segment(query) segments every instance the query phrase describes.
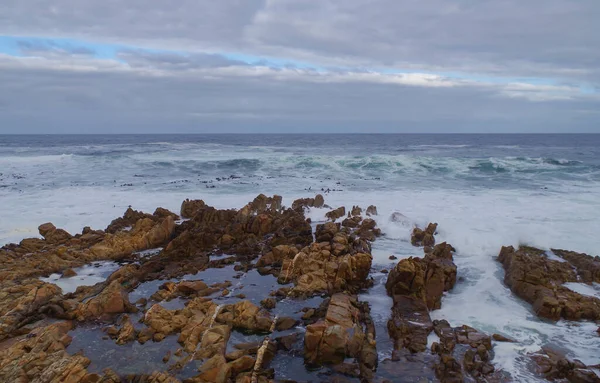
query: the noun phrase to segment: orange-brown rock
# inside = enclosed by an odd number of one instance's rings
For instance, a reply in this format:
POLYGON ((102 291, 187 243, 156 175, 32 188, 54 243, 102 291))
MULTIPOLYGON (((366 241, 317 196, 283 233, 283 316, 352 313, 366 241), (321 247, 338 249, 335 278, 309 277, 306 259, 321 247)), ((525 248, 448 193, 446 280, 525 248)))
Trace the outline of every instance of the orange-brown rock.
POLYGON ((31 318, 37 317, 46 312, 53 312, 58 315, 65 313, 59 303, 63 300, 60 288, 53 284, 49 284, 35 279, 20 282, 12 281, 8 281, 0 282, 0 341, 12 335, 23 326, 31 322, 31 318))
POLYGON ((432 246, 435 244, 435 240, 434 236, 436 232, 437 228, 437 223, 430 223, 425 230, 420 229, 416 227, 413 230, 411 237, 411 243, 415 246, 432 246))
POLYGON ((307 326, 304 341, 305 362, 310 365, 333 364, 340 364, 347 358, 357 358, 361 365, 360 370, 363 377, 368 380, 372 379, 372 374, 377 362, 376 350, 373 327, 366 325, 366 332, 361 319, 363 315, 356 297, 341 293, 332 296, 324 320, 307 326))
POLYGON ((564 250, 552 249, 552 252, 558 256, 564 259, 577 268, 577 273, 581 279, 582 282, 589 283, 595 282, 600 284, 600 257, 588 255, 587 254, 564 250))
POLYGON ((129 301, 128 294, 117 279, 111 283, 96 296, 81 304, 75 315, 78 320, 82 321, 117 314, 138 311, 129 301))
POLYGON ((167 256, 180 258, 196 256, 208 251, 219 250, 244 255, 261 253, 266 244, 271 247, 275 247, 279 245, 306 245, 312 241, 312 231, 310 225, 305 219, 304 214, 291 209, 283 210, 280 196, 268 197, 261 195, 238 211, 234 210, 218 210, 210 206, 206 206, 196 211, 195 216, 178 227, 175 234, 176 238, 164 249, 167 256))
POLYGON ((203 200, 193 200, 185 199, 181 205, 180 214, 182 218, 191 218, 199 211, 203 209, 207 206, 203 200))
POLYGON ((600 382, 600 378, 589 368, 585 364, 578 360, 569 359, 563 354, 551 348, 545 347, 538 352, 531 355, 532 359, 537 363, 537 372, 545 378, 551 381, 561 381, 565 380, 572 383, 596 383, 600 382))
POLYGON ((326 217, 331 220, 334 221, 345 216, 346 214, 346 210, 344 206, 343 206, 326 213, 326 217))
POLYGON ((325 203, 324 198, 321 194, 317 194, 315 198, 306 198, 295 200, 292 204, 292 209, 297 211, 301 211, 305 208, 309 208, 313 207, 318 208, 322 208, 325 203))
POLYGON ((578 269, 569 262, 562 262, 550 259, 541 250, 523 246, 516 250, 512 247, 502 247, 498 259, 502 264, 505 270, 505 282, 517 296, 532 304, 534 310, 538 316, 554 320, 562 318, 570 320, 578 320, 582 319, 595 320, 600 319, 600 299, 593 297, 581 295, 561 285, 566 282, 578 282, 578 269))
POLYGON ((422 258, 410 258, 401 260, 390 272, 386 284, 386 288, 390 296, 400 295, 409 296, 425 302, 428 308, 432 310, 440 308, 443 292, 448 291, 453 287, 456 282, 456 274, 457 270, 456 266, 453 262, 453 247, 445 242, 436 246, 422 258))
POLYGON ((351 247, 346 236, 337 234, 331 244, 326 242, 314 243, 310 246, 305 248, 292 259, 284 260, 278 279, 280 283, 294 282, 295 286, 289 294, 297 296, 303 296, 326 292, 334 292, 346 289, 358 289, 366 284, 373 257, 369 254, 360 252, 350 253, 351 247))
POLYGON ((88 374, 86 367, 90 364, 90 360, 80 355, 69 355, 66 351, 66 347, 71 343, 71 338, 67 333, 72 327, 70 322, 62 322, 35 329, 28 336, 8 341, 0 346, 0 382, 55 382, 76 383, 82 381, 88 374))

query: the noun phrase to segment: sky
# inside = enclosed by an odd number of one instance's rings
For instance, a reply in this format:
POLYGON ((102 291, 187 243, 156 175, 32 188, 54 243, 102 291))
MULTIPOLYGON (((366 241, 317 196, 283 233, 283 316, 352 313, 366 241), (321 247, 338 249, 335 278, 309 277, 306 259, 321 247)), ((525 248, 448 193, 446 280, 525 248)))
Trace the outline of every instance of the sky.
POLYGON ((600 0, 281 0, 2 0, 0 15, 0 133, 239 133, 243 132, 312 133, 335 132, 430 133, 473 132, 515 133, 600 132, 600 0))

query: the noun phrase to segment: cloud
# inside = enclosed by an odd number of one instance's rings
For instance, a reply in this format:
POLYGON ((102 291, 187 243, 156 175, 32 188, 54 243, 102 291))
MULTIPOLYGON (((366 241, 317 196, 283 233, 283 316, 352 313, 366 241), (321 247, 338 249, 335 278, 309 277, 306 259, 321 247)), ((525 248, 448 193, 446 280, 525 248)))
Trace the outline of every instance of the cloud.
POLYGON ((410 69, 472 72, 506 76, 543 77, 600 83, 600 49, 600 25, 596 22, 600 17, 600 3, 595 0, 553 0, 507 1, 435 0, 425 2, 414 0, 329 0, 317 1, 295 0, 241 0, 231 1, 185 0, 173 4, 157 0, 99 1, 6 0, 0 18, 0 33, 16 35, 50 35, 89 38, 161 49, 208 51, 231 51, 309 61, 319 65, 337 65, 359 67, 398 67, 410 69))
POLYGON ((0 55, 0 124, 21 131, 23 126, 32 131, 105 131, 109 129, 164 131, 271 129, 301 130, 378 129, 384 131, 549 131, 597 131, 600 81, 600 23, 600 2, 593 0, 474 1, 360 0, 237 0, 227 1, 187 0, 171 3, 155 0, 88 0, 5 0, 0 15, 0 35, 15 36, 21 56, 0 55))
MULTIPOLYGON (((317 71, 246 66, 207 67, 203 64, 182 70, 163 65, 164 60, 159 60, 159 65, 140 68, 126 62, 83 58, 66 63, 58 59, 4 57, 0 58, 0 126, 13 129, 5 132, 185 132, 232 132, 255 131, 295 132, 346 131, 423 131, 436 132, 459 131, 560 131, 566 125, 584 132, 593 129, 597 115, 581 111, 598 109, 599 103, 595 96, 573 96, 569 101, 548 99, 538 102, 503 95, 504 85, 481 84, 415 75, 406 76, 357 73, 321 73, 317 71)), ((512 92, 534 92, 534 88, 513 86, 512 92)))

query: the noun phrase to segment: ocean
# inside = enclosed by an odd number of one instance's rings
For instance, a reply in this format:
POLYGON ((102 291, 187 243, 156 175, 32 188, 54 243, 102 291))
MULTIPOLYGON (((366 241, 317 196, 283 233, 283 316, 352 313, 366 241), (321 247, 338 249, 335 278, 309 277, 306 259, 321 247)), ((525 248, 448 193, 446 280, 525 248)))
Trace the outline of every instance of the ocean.
MULTIPOLYGON (((330 206, 377 205, 379 214, 376 220, 385 235, 373 244, 374 277, 379 284, 360 297, 369 302, 379 327, 384 326, 390 313, 391 301, 384 293, 385 274, 376 271, 394 266, 388 257, 393 254, 400 258, 422 254, 422 250, 409 245, 412 226, 439 223, 437 241, 449 241, 457 250, 455 258, 460 279, 455 289, 444 297, 441 309, 431 313, 435 319, 446 319, 454 326, 466 324, 489 333, 502 333, 519 341, 497 345, 494 362, 516 378, 531 380, 524 355, 550 343, 588 364, 598 364, 600 357, 595 323, 561 321, 556 324, 538 320, 528 304, 516 298, 502 282, 504 271, 495 259, 502 245, 527 244, 545 249, 558 248, 600 255, 600 135, 473 135, 469 134, 329 135, 241 135, 0 135, 0 199, 3 213, 0 222, 0 244, 17 242, 26 237, 38 236, 37 225, 49 221, 73 233, 87 226, 104 229, 111 220, 122 215, 128 206, 150 212, 159 206, 178 212, 183 199, 201 199, 218 208, 240 208, 260 193, 282 195, 288 207, 294 199, 322 193, 330 206), (390 220, 393 213, 402 213, 403 220, 390 220)), ((384 334, 377 333, 382 358, 390 353, 384 334)), ((315 209, 308 214, 315 221, 324 220, 325 210, 315 209)), ((598 285, 590 293, 600 295, 598 285)))

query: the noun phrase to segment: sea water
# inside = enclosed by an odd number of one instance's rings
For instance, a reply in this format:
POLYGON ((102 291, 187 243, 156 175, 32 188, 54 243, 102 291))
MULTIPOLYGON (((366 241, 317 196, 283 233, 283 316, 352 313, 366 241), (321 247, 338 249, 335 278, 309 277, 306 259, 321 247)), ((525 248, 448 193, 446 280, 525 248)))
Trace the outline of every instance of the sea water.
MULTIPOLYGON (((495 363, 518 379, 532 379, 526 367, 526 353, 538 350, 543 345, 552 345, 589 364, 600 363, 600 351, 594 323, 561 321, 555 324, 537 319, 529 305, 515 297, 503 283, 504 271, 495 258, 501 246, 527 244, 545 249, 562 248, 596 255, 600 254, 600 135, 138 135, 106 136, 0 136, 0 196, 3 218, 0 222, 0 245, 37 235, 37 225, 49 221, 75 234, 85 226, 103 228, 128 207, 151 212, 159 205, 177 212, 183 199, 201 199, 218 208, 240 208, 259 193, 284 195, 284 204, 289 206, 294 199, 323 193, 328 206, 377 205, 379 214, 376 218, 385 235, 373 244, 374 272, 378 285, 360 298, 369 302, 379 329, 384 329, 392 305, 382 286, 386 278, 378 272, 394 265, 387 257, 422 256, 422 250, 409 245, 412 226, 439 223, 438 241, 449 241, 457 250, 455 258, 460 279, 454 290, 443 298, 442 309, 432 312, 434 319, 446 319, 454 326, 467 324, 489 333, 499 333, 514 338, 518 343, 497 345, 495 363)), ((324 220, 326 209, 314 209, 307 214, 316 222, 324 220)), ((389 355, 391 345, 378 334, 381 356, 389 355)))

